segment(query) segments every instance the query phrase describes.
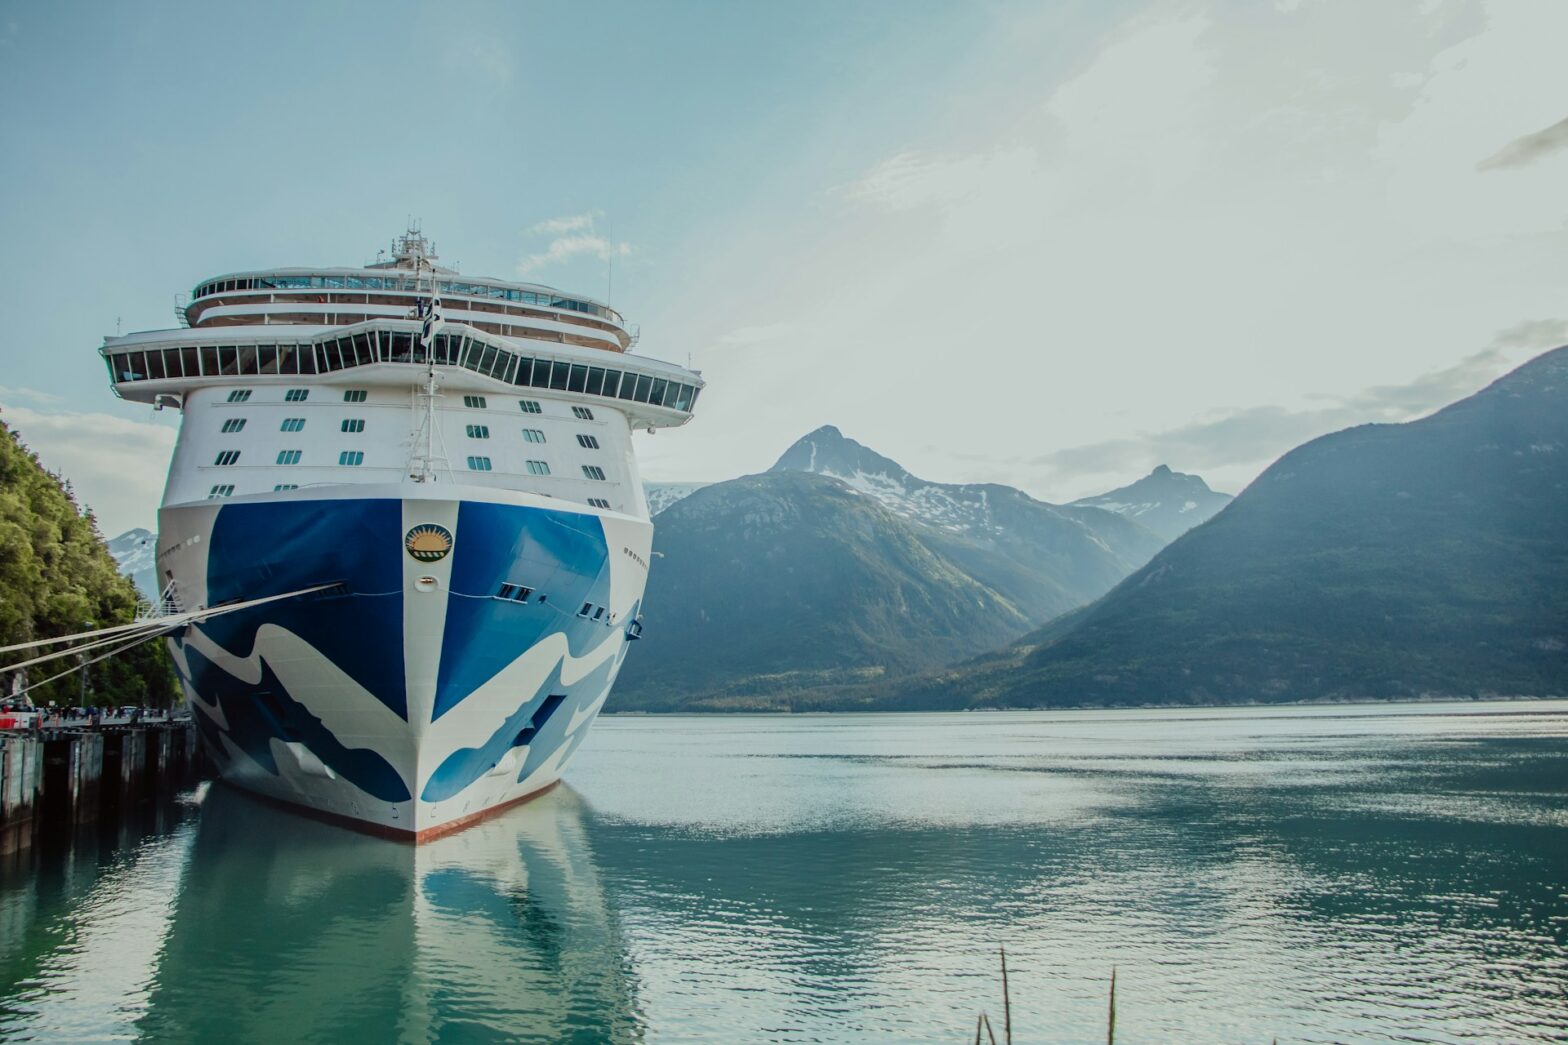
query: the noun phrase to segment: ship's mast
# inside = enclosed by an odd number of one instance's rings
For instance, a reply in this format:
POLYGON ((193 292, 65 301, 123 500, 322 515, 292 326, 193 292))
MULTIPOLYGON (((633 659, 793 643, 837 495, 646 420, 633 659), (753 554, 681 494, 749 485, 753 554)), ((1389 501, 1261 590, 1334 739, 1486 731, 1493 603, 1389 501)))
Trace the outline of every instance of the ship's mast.
POLYGON ((415 421, 408 474, 416 482, 435 482, 437 463, 451 468, 444 455, 437 456, 434 446, 437 430, 437 400, 442 398, 434 365, 434 336, 444 325, 439 312, 440 304, 434 262, 437 256, 430 252, 430 245, 416 227, 412 227, 393 243, 394 266, 411 264, 415 273, 416 307, 411 317, 422 321, 416 344, 424 351, 427 370, 423 386, 417 388, 415 396, 415 421), (421 282, 426 269, 430 277, 429 296, 425 296, 421 282))

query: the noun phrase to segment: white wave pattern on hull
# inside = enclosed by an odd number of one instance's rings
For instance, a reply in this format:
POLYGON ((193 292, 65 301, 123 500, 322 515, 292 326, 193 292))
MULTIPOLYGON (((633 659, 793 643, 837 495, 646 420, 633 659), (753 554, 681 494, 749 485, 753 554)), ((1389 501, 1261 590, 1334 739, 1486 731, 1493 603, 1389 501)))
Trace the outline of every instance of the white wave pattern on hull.
MULTIPOLYGON (((192 626, 170 646, 205 740, 226 780, 265 795, 399 834, 426 835, 535 793, 555 782, 605 702, 628 647, 628 629, 641 601, 652 527, 640 520, 575 512, 512 498, 511 503, 416 496, 405 487, 386 498, 340 498, 165 509, 163 561, 197 602, 222 601, 257 558, 234 550, 254 543, 255 533, 350 530, 360 536, 326 559, 348 579, 336 601, 286 600, 256 609, 254 619, 192 626), (434 523, 451 531, 453 552, 435 564, 403 554, 404 533, 434 523), (530 572, 553 578, 554 602, 536 595, 524 606, 495 597, 495 578, 530 572), (602 617, 574 611, 586 599, 603 602, 602 617), (386 641, 401 625, 401 644, 386 641)), ((308 537, 261 555, 269 582, 304 587, 271 575, 297 561, 308 537)))
POLYGON ((516 704, 516 694, 537 692, 558 667, 563 685, 570 687, 595 668, 613 660, 617 668, 625 648, 624 632, 616 630, 584 657, 572 657, 565 636, 558 632, 545 637, 463 701, 456 709, 416 735, 414 728, 298 636, 278 626, 263 625, 248 656, 233 655, 197 629, 172 651, 182 676, 190 678, 184 648, 194 649, 242 682, 260 684, 264 658, 292 696, 336 736, 360 739, 399 773, 415 799, 388 804, 335 773, 303 744, 274 738, 269 741, 278 774, 256 762, 228 736, 221 706, 206 702, 190 684, 184 687, 192 706, 211 716, 222 732, 226 758, 221 760, 225 779, 274 798, 396 830, 427 832, 451 821, 518 800, 553 784, 607 699, 613 680, 578 694, 575 703, 559 710, 569 715, 567 729, 545 761, 519 780, 517 774, 533 752, 530 746, 515 747, 456 797, 431 803, 420 799, 433 771, 455 753, 501 728, 516 704))

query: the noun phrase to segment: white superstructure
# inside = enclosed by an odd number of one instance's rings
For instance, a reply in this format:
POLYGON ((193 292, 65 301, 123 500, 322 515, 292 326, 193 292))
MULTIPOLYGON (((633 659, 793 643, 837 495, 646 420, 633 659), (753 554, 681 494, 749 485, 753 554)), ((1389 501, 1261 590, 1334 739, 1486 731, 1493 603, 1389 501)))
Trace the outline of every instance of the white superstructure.
POLYGON ((422 236, 412 231, 395 242, 391 260, 358 268, 282 269, 235 273, 198 284, 178 328, 108 338, 101 349, 118 395, 181 410, 182 423, 160 510, 158 578, 170 607, 189 609, 318 588, 327 589, 193 626, 171 645, 198 720, 227 777, 264 793, 397 832, 427 835, 549 785, 603 701, 637 623, 652 533, 631 434, 687 422, 703 382, 695 372, 630 353, 636 337, 608 305, 536 285, 466 277, 439 266, 422 236))

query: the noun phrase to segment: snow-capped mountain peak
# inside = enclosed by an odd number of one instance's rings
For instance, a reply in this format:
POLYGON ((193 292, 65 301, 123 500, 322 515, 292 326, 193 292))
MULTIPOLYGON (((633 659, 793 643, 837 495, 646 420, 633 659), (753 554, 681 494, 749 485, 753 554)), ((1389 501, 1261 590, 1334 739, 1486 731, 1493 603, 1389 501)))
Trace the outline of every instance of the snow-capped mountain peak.
POLYGON ((1176 472, 1162 463, 1147 476, 1127 486, 1073 502, 1077 506, 1101 508, 1135 520, 1168 541, 1172 540, 1216 514, 1233 499, 1230 495, 1211 490, 1203 479, 1196 475, 1176 472))
POLYGON ((153 602, 157 598, 156 571, 156 559, 157 539, 155 534, 144 528, 135 528, 121 534, 107 542, 107 549, 118 565, 120 574, 131 578, 143 598, 153 602))

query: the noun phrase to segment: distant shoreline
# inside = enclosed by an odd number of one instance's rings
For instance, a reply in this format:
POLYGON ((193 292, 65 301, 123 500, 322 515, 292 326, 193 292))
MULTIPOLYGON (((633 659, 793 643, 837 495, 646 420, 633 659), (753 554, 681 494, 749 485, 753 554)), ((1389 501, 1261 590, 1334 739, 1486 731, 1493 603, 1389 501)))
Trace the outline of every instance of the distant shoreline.
POLYGON ((1201 703, 1079 704, 1070 705, 933 709, 925 710, 891 708, 829 709, 802 710, 754 708, 727 710, 604 710, 602 716, 627 717, 662 717, 685 716, 722 717, 741 715, 780 716, 876 714, 929 715, 976 713, 1058 712, 1073 711, 1140 711, 1174 709, 1193 710, 1216 710, 1387 705, 1480 704, 1568 701, 1568 694, 1562 695, 1442 696, 1399 698, 1323 699, 1265 702, 1201 703))

